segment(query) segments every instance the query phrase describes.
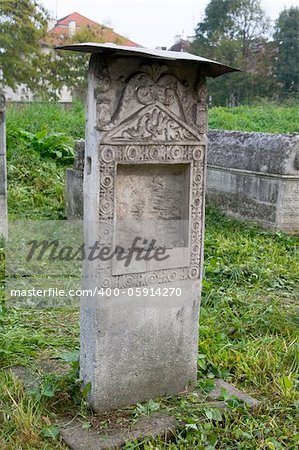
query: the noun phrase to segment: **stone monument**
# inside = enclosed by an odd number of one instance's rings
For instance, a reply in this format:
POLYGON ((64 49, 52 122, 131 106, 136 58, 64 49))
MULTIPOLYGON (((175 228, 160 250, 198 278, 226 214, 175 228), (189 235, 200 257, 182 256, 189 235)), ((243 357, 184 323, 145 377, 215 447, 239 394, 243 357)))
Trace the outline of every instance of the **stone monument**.
POLYGON ((166 395, 178 394, 192 389, 196 383, 197 369, 199 305, 203 249, 205 169, 206 165, 206 133, 207 129, 206 76, 216 76, 235 70, 219 63, 189 54, 118 46, 111 44, 75 44, 60 48, 92 53, 89 69, 84 184, 84 219, 85 249, 91 249, 91 254, 85 258, 83 269, 83 290, 93 295, 81 297, 81 341, 80 360, 81 376, 85 384, 90 383, 89 401, 96 411, 104 411, 166 395))
POLYGON ((295 233, 299 231, 299 134, 281 134, 209 130, 209 146, 207 162, 208 166, 207 179, 207 198, 208 202, 220 208, 227 214, 238 219, 256 222, 268 229, 295 233))
POLYGON ((7 191, 6 168, 6 141, 5 118, 5 100, 4 96, 0 94, 0 235, 7 237, 7 191))

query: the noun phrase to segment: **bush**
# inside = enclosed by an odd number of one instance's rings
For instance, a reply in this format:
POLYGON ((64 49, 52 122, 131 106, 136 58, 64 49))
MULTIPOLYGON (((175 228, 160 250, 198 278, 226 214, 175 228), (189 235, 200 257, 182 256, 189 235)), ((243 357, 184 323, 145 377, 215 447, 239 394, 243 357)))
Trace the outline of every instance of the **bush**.
POLYGON ((69 137, 62 133, 54 132, 49 133, 45 130, 39 131, 35 134, 24 130, 19 130, 18 137, 28 145, 31 146, 36 151, 43 157, 48 157, 59 160, 64 163, 69 163, 73 162, 74 158, 73 142, 69 137))

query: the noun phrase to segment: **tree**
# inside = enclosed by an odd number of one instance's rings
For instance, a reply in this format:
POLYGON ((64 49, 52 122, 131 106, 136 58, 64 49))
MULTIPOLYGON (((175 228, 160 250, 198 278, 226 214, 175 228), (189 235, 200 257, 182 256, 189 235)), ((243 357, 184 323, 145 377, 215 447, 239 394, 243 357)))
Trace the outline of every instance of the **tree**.
POLYGON ((206 8, 204 20, 199 23, 196 29, 196 36, 192 48, 195 53, 224 62, 229 65, 242 68, 245 74, 230 74, 220 81, 214 80, 209 82, 210 92, 217 104, 224 104, 229 103, 234 104, 246 101, 256 95, 260 95, 261 91, 268 92, 272 85, 269 75, 271 60, 269 56, 271 49, 267 41, 270 23, 261 7, 260 0, 211 0, 206 8))
MULTIPOLYGON (((85 98, 87 83, 88 66, 90 56, 86 53, 58 50, 53 50, 43 56, 41 75, 43 82, 40 87, 40 95, 49 97, 57 101, 60 92, 63 87, 67 87, 71 91, 73 96, 81 98, 85 98), (47 86, 46 91, 42 86, 47 86)), ((75 35, 64 40, 63 44, 68 44, 90 42, 104 43, 107 39, 107 28, 99 24, 98 25, 81 27, 75 35)), ((125 45, 126 41, 123 37, 114 38, 114 43, 121 45, 125 45)))
POLYGON ((299 76, 299 44, 299 7, 291 7, 290 9, 286 9, 281 12, 276 22, 275 27, 274 39, 275 51, 274 59, 273 63, 275 76, 281 87, 282 95, 298 94, 299 76))
MULTIPOLYGON (((51 51, 43 54, 42 59, 40 75, 42 82, 38 90, 41 97, 47 97, 53 100, 57 100, 63 87, 67 87, 71 91, 74 96, 84 98, 87 85, 87 79, 89 55, 84 53, 59 50, 51 49, 51 51), (41 87, 46 85, 46 89, 41 87)), ((64 45, 69 44, 87 42, 105 42, 98 35, 98 28, 84 27, 72 37, 70 37, 64 41, 64 45)))
POLYGON ((15 88, 17 84, 23 83, 33 90, 36 86, 38 77, 38 69, 41 55, 39 41, 46 29, 47 23, 47 14, 43 7, 33 0, 0 0, 0 69, 2 76, 1 84, 15 88))

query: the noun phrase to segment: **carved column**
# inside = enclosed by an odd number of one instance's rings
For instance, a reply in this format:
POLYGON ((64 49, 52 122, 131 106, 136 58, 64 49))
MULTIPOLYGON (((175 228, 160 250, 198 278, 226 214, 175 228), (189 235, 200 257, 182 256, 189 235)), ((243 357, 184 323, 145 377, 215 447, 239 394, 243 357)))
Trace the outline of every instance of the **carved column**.
POLYGON ((95 254, 85 261, 83 271, 83 288, 97 294, 81 299, 81 374, 84 384, 91 382, 90 401, 95 410, 107 410, 165 395, 177 394, 193 388, 196 382, 198 343, 198 325, 203 243, 207 108, 205 78, 197 65, 182 61, 156 60, 139 56, 116 56, 112 53, 105 56, 93 54, 90 61, 88 96, 84 185, 84 222, 86 247, 108 248, 113 249, 118 246, 128 250, 135 236, 143 239, 137 242, 145 252, 151 238, 156 239, 156 245, 163 249, 165 258, 135 261, 134 257, 127 267, 124 260, 93 258, 95 254))

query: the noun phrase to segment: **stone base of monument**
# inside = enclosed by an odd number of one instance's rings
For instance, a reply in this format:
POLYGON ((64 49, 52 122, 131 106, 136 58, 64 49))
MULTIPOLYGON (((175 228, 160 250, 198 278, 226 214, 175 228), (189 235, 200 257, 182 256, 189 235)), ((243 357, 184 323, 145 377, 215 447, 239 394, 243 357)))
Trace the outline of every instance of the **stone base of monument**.
MULTIPOLYGON (((171 440, 177 430, 183 429, 185 425, 183 421, 179 421, 170 410, 163 406, 163 399, 161 399, 161 410, 147 414, 140 414, 138 419, 132 420, 132 408, 126 408, 101 414, 95 414, 91 417, 80 420, 78 418, 69 416, 57 418, 57 423, 60 428, 60 436, 69 447, 73 450, 99 450, 121 448, 126 442, 134 440, 141 440, 148 437, 159 437, 165 440, 171 440), (90 425, 88 429, 84 426, 87 422, 90 425)), ((256 399, 243 392, 221 379, 214 379, 214 387, 207 395, 203 394, 199 389, 187 395, 197 397, 199 412, 201 405, 206 407, 226 409, 228 405, 226 401, 222 400, 224 390, 227 397, 237 399, 245 404, 250 408, 259 406, 260 402, 256 399)), ((40 374, 31 372, 29 369, 21 366, 14 366, 8 370, 23 383, 25 388, 29 390, 40 385, 41 379, 40 374)), ((49 360, 46 365, 44 360, 37 363, 37 367, 46 374, 53 373, 61 373, 62 367, 57 367, 57 361, 53 360, 49 360)), ((168 404, 170 400, 168 397, 168 404)))
POLYGON ((91 428, 87 430, 82 428, 82 423, 78 420, 60 421, 58 422, 61 430, 61 436, 65 443, 73 450, 91 450, 114 449, 121 448, 126 442, 134 440, 140 440, 147 437, 161 437, 166 440, 171 439, 175 432, 182 424, 174 417, 164 412, 157 412, 147 416, 142 416, 135 424, 125 427, 116 423, 110 427, 109 431, 95 429, 91 428))

